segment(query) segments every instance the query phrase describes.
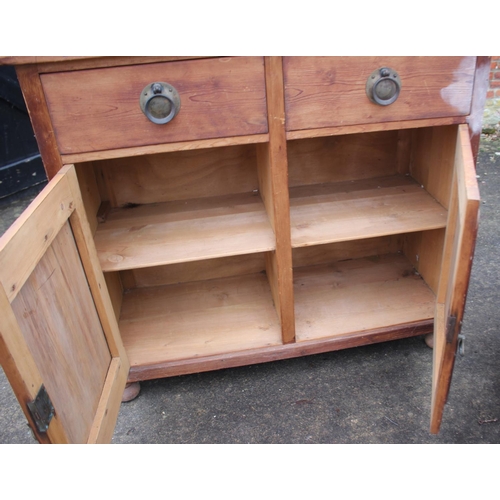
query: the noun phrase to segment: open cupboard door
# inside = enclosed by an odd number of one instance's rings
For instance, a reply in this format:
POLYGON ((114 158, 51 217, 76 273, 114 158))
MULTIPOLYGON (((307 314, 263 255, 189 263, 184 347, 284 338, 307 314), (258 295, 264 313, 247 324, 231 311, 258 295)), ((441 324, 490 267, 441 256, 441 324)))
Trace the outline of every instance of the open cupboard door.
POLYGON ((437 299, 434 330, 433 375, 431 421, 430 431, 435 434, 439 432, 444 406, 448 396, 464 310, 477 232, 479 209, 479 192, 467 125, 459 125, 454 170, 442 269, 437 299))
POLYGON ((97 443, 111 441, 129 369, 129 365, 119 334, 117 321, 98 261, 91 231, 85 214, 74 167, 69 166, 62 169, 0 240, 0 359, 2 366, 35 436, 41 443, 97 443))

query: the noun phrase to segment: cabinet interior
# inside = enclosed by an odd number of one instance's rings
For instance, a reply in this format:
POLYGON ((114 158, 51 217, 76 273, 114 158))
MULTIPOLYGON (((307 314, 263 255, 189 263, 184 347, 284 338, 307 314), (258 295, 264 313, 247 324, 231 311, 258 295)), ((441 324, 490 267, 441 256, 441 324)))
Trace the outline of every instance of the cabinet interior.
MULTIPOLYGON (((247 144, 80 163, 76 165, 85 205, 131 366, 152 366, 283 345, 282 319, 274 306, 277 284, 269 267, 277 246, 272 211, 272 192, 266 188, 269 178, 266 144, 247 144)), ((288 186, 278 187, 289 191, 293 281, 283 286, 293 287, 295 310, 288 311, 296 323, 295 344, 356 335, 360 337, 393 325, 432 325, 446 228, 457 133, 456 125, 288 140, 287 144, 288 186)))
POLYGON ((296 340, 300 342, 326 337, 349 335, 356 331, 361 334, 390 326, 433 320, 436 294, 439 284, 455 152, 457 129, 452 126, 405 130, 398 130, 288 141, 290 210, 293 254, 296 340))

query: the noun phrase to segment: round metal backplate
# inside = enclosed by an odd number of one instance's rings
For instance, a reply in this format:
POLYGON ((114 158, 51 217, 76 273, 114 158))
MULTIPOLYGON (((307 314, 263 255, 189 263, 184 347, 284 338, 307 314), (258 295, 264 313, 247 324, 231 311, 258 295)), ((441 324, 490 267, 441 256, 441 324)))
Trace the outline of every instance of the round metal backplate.
POLYGON ((366 84, 366 93, 369 99, 376 104, 386 106, 391 104, 396 101, 399 96, 401 88, 401 81, 397 72, 390 68, 383 67, 374 71, 368 78, 366 84))
POLYGON ((142 111, 150 121, 156 124, 164 124, 170 122, 179 112, 181 104, 180 97, 177 91, 173 86, 166 82, 153 82, 145 87, 141 93, 140 98, 140 106, 142 111))

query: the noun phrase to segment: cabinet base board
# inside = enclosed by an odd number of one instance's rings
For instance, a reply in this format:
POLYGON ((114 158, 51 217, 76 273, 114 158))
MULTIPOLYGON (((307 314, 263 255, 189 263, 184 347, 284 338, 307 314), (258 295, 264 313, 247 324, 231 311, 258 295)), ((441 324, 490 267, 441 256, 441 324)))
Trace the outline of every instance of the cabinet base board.
POLYGON ((237 367, 260 363, 275 361, 345 349, 354 347, 411 337, 425 335, 434 331, 434 320, 430 319, 391 327, 352 333, 338 337, 274 346, 194 359, 187 359, 140 366, 133 366, 129 372, 128 383, 169 377, 237 367))

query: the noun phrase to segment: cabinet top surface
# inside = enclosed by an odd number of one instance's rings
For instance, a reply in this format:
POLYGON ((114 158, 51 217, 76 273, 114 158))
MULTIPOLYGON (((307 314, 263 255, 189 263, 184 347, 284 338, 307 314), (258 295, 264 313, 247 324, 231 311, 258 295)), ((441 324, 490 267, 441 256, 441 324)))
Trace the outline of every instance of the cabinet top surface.
POLYGON ((29 64, 41 64, 64 63, 88 63, 91 61, 101 61, 106 60, 118 62, 119 61, 136 60, 165 60, 190 59, 199 58, 196 56, 150 56, 146 57, 132 56, 0 56, 0 66, 2 65, 21 66, 29 64))

